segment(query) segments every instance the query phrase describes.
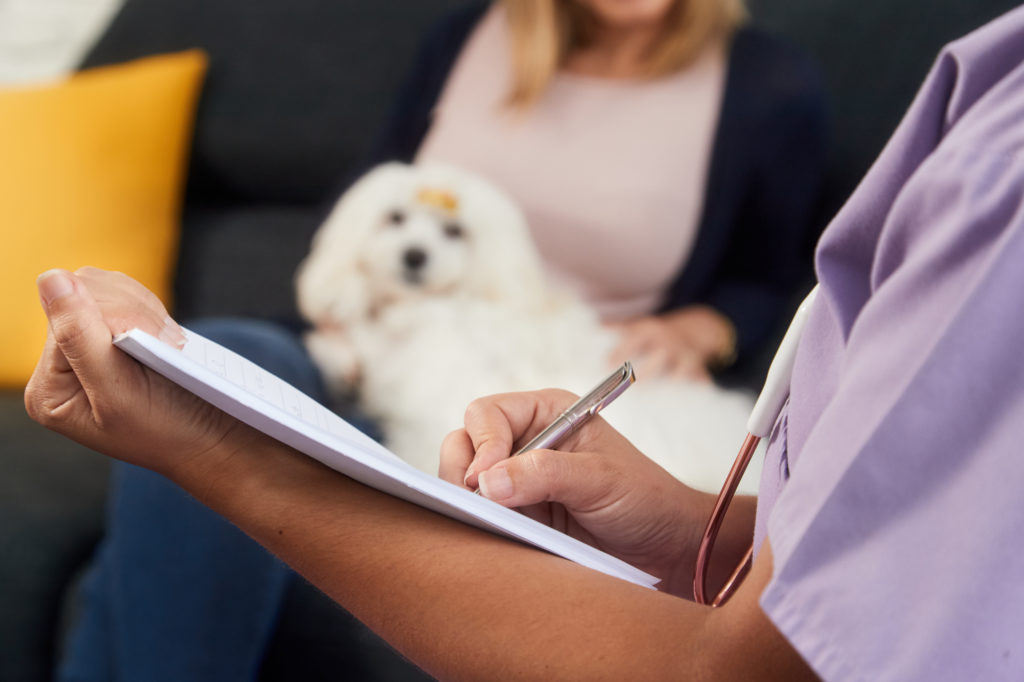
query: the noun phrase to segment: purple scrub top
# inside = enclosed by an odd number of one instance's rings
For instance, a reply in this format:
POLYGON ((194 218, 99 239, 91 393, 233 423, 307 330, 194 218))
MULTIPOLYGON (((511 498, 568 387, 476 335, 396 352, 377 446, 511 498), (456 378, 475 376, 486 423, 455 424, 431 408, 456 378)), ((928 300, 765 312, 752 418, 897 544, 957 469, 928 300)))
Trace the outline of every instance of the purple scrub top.
POLYGON ((758 510, 756 547, 768 536, 774 559, 774 574, 760 601, 765 612, 822 678, 829 680, 1024 680, 1024 6, 945 48, 899 128, 850 200, 823 235, 815 259, 821 289, 800 345, 788 405, 777 423, 767 451, 758 510))

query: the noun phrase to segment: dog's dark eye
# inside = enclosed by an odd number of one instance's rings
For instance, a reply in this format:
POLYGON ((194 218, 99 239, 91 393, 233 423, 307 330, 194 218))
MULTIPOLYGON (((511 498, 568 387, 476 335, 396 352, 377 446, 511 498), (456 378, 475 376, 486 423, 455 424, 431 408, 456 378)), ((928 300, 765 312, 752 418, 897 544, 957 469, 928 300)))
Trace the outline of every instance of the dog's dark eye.
POLYGON ((396 226, 402 225, 405 221, 406 215, 404 211, 396 209, 389 212, 386 218, 386 222, 391 225, 396 226))
POLYGON ((462 239, 464 236, 464 229, 458 222, 446 222, 443 228, 445 236, 450 239, 462 239))

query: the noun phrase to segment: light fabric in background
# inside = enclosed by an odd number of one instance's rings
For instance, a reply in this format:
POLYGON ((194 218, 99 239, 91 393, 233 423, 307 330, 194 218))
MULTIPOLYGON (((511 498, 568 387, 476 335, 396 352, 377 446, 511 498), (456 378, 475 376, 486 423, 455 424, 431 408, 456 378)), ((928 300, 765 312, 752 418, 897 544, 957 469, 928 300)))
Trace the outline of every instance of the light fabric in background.
POLYGON ((84 54, 107 26, 124 0, 0 0, 0 85, 22 84, 57 79, 74 69, 84 54))

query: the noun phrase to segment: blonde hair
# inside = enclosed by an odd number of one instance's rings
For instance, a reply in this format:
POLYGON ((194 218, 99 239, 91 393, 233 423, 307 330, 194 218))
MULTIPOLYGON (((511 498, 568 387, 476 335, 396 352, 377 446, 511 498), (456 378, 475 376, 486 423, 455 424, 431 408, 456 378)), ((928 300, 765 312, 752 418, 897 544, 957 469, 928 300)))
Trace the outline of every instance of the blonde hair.
MULTIPOLYGON (((509 106, 522 109, 528 108, 539 98, 558 69, 562 67, 571 51, 587 45, 592 39, 595 21, 591 13, 575 0, 501 0, 506 16, 511 42, 512 83, 508 98, 509 106)), ((676 0, 670 10, 661 35, 655 42, 642 68, 642 75, 656 77, 672 73, 688 65, 711 40, 726 36, 745 20, 747 15, 742 0, 676 0)))

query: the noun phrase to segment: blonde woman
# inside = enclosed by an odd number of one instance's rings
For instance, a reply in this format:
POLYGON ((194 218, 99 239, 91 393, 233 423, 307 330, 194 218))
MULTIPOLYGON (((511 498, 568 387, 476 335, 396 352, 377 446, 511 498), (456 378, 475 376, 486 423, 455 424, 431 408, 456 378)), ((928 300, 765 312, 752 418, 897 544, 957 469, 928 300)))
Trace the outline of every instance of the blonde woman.
MULTIPOLYGON (((639 372, 667 372, 704 379, 735 359, 754 354, 781 315, 799 265, 800 246, 810 228, 822 156, 822 106, 813 70, 797 52, 747 25, 739 0, 511 0, 476 6, 450 15, 428 36, 367 167, 388 159, 434 159, 462 165, 504 186, 523 206, 550 272, 595 305, 608 323, 624 325, 628 333, 621 354, 645 358, 639 372)), ((404 680, 425 678, 330 601, 237 530, 164 479, 137 467, 116 468, 107 538, 86 584, 83 616, 61 671, 65 679, 217 680, 333 679, 340 669, 354 679, 404 680)), ((269 336, 235 327, 213 334, 226 344, 242 333, 249 354, 281 371, 284 357, 303 363, 301 352, 269 336)))
POLYGON ((750 25, 739 0, 506 0, 457 12, 428 37, 369 164, 389 159, 446 161, 477 171, 508 190, 526 212, 536 241, 552 274, 594 304, 607 322, 624 325, 627 339, 617 355, 638 359, 646 375, 663 372, 701 379, 738 361, 741 375, 782 316, 805 259, 824 159, 824 110, 815 70, 799 52, 750 25))

